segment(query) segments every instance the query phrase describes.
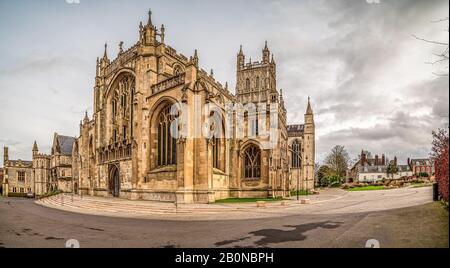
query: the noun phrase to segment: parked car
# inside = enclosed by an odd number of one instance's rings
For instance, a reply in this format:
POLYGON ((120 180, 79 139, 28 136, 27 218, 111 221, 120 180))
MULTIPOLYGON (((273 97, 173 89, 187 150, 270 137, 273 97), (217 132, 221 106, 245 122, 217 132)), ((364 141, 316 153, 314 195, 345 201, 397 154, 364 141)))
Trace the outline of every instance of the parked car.
POLYGON ((27 198, 34 198, 35 196, 33 192, 32 191, 28 191, 27 194, 27 198))

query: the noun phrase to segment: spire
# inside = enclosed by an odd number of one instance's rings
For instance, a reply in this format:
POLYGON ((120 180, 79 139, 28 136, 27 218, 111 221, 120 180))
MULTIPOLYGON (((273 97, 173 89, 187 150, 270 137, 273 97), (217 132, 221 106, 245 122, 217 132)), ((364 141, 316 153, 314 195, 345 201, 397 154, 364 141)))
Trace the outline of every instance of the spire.
POLYGON ((105 41, 105 46, 103 59, 108 59, 107 52, 107 44, 105 41))
POLYGON ((268 43, 266 39, 265 44, 264 51, 268 51, 269 50, 268 47, 268 43))
POLYGON ((119 55, 123 53, 124 52, 123 47, 124 42, 122 41, 120 41, 119 44, 119 55))
POLYGON ((275 64, 274 58, 274 54, 272 54, 271 57, 271 63, 274 64, 275 64))
POLYGON ((151 18, 152 12, 150 8, 148 14, 149 16, 147 26, 153 26, 151 18))
POLYGON ((241 44, 240 46, 240 50, 238 56, 243 56, 244 55, 243 50, 243 48, 241 44))
POLYGON ((193 59, 192 57, 192 62, 197 68, 198 66, 199 61, 197 49, 195 49, 193 59))
POLYGON ((311 115, 313 114, 313 111, 311 105, 310 98, 308 95, 308 104, 306 114, 311 115))
POLYGON ((164 44, 165 42, 165 28, 164 24, 162 24, 160 30, 161 34, 160 32, 161 42, 162 43, 164 44))
POLYGON ((262 53, 263 55, 263 62, 265 63, 269 63, 270 57, 270 52, 268 48, 267 41, 265 41, 265 46, 262 52, 264 53, 262 53))
POLYGON ((84 120, 84 122, 88 122, 89 120, 88 113, 86 109, 84 120))
POLYGON ((38 149, 37 143, 38 142, 34 141, 33 150, 32 148, 33 155, 38 153, 39 150, 38 149))

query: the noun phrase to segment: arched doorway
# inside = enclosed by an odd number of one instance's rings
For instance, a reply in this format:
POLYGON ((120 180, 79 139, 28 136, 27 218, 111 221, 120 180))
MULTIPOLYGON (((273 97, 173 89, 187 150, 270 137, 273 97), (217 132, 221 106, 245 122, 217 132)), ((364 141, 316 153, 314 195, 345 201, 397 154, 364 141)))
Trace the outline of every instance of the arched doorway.
POLYGON ((74 184, 74 192, 77 196, 78 194, 78 184, 76 181, 74 184))
POLYGON ((119 197, 120 195, 120 176, 119 169, 117 165, 112 165, 110 166, 109 177, 109 193, 114 197, 119 197))

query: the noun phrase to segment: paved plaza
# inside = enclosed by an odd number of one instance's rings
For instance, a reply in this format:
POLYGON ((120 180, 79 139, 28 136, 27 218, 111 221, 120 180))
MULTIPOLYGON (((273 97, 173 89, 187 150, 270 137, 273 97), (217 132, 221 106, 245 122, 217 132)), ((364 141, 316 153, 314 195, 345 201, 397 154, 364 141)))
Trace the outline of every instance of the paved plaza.
POLYGON ((161 204, 148 202, 82 197, 83 201, 74 198, 73 203, 70 196, 64 196, 64 206, 56 202, 50 205, 23 199, 0 198, 0 247, 64 247, 67 240, 74 239, 79 241, 81 247, 192 247, 197 248, 208 247, 352 247, 359 248, 364 247, 367 240, 374 239, 378 240, 382 247, 448 247, 448 212, 440 204, 431 202, 431 187, 424 188, 407 188, 383 191, 347 192, 340 190, 327 190, 318 195, 309 197, 311 203, 303 206, 292 200, 283 205, 279 202, 269 203, 267 208, 256 208, 255 204, 180 205, 174 209, 170 203, 161 204), (140 210, 136 212, 124 212, 130 206, 140 210), (85 213, 76 213, 82 209, 76 206, 85 206, 85 213), (107 203, 111 203, 109 210, 105 207, 107 203))

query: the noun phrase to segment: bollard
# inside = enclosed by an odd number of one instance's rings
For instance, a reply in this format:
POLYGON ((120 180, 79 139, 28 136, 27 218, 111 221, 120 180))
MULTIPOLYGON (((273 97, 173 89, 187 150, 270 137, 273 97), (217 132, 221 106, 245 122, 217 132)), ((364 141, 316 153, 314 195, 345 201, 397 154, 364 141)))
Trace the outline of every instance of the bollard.
POLYGON ((439 188, 438 183, 433 183, 433 201, 439 201, 439 188))
POLYGON ((266 206, 266 202, 264 201, 258 201, 257 204, 257 208, 265 208, 266 206))

